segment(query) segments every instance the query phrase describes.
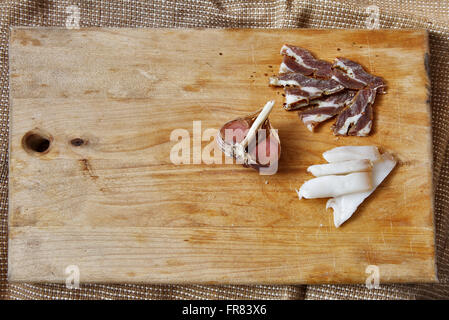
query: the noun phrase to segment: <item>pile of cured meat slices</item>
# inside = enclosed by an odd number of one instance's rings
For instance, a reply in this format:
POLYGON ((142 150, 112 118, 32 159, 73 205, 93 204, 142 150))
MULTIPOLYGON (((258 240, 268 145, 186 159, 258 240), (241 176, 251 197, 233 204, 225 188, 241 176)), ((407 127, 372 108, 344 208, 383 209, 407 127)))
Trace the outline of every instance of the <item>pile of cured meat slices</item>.
POLYGON ((285 87, 285 97, 284 109, 291 110, 308 107, 305 111, 299 113, 300 118, 311 132, 318 124, 336 116, 336 121, 332 128, 334 135, 341 135, 367 136, 371 131, 373 115, 373 105, 377 94, 385 94, 385 83, 382 78, 372 75, 365 71, 362 66, 355 62, 345 58, 336 58, 333 63, 317 59, 306 49, 285 44, 282 48, 281 52, 283 59, 278 76, 270 78, 270 85, 285 87))

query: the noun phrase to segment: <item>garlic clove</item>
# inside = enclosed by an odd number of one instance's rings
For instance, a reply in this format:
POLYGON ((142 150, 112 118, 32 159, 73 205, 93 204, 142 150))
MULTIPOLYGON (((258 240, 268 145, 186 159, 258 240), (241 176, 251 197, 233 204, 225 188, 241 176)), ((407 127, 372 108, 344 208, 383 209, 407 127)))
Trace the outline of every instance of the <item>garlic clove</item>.
POLYGON ((246 135, 252 123, 246 119, 237 119, 231 121, 227 123, 221 128, 220 133, 224 138, 224 142, 231 144, 234 144, 242 141, 246 135))

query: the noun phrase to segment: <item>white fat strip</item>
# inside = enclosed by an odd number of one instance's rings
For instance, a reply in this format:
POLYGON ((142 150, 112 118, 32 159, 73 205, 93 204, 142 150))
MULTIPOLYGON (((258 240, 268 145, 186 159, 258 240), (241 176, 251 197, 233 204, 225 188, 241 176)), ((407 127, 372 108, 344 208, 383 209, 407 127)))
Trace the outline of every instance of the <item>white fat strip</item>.
POLYGON ((366 159, 362 159, 360 160, 352 160, 337 162, 330 163, 326 164, 316 165, 309 166, 307 170, 309 172, 316 177, 328 175, 335 175, 346 174, 354 172, 358 172, 371 171, 373 166, 371 161, 366 159))
POLYGON ((396 165, 396 161, 392 155, 388 153, 384 153, 378 161, 374 163, 372 173, 373 187, 370 191, 339 196, 328 200, 326 205, 326 209, 331 208, 333 209, 335 227, 338 227, 351 217, 358 207, 367 197, 371 195, 374 191, 390 173, 396 165))
POLYGON ((312 96, 319 96, 321 95, 323 91, 322 90, 315 87, 301 87, 301 90, 307 92, 312 96))
POLYGON ((335 60, 334 64, 338 67, 345 71, 351 78, 355 78, 355 75, 352 69, 346 66, 343 62, 339 60, 335 60))
POLYGON ((308 98, 300 95, 295 95, 287 93, 286 94, 285 101, 287 105, 290 105, 295 103, 301 100, 302 100, 306 99, 304 100, 308 101, 308 98))
POLYGON ((277 78, 273 77, 270 77, 269 84, 275 86, 285 86, 289 85, 296 86, 297 84, 298 83, 294 80, 281 80, 277 78))
MULTIPOLYGON (((286 104, 289 105, 293 104, 301 100, 306 100, 306 103, 301 106, 305 106, 309 104, 309 99, 313 99, 321 96, 323 92, 322 90, 314 87, 301 87, 301 90, 305 92, 309 93, 309 96, 307 97, 300 95, 291 94, 287 92, 286 95, 286 104)), ((337 106, 337 105, 333 103, 325 102, 321 101, 321 103, 316 104, 320 107, 333 107, 337 106)))
POLYGON ((369 121, 364 128, 357 131, 357 136, 366 136, 370 133, 372 125, 372 121, 369 121))
POLYGON ((310 114, 312 115, 307 115, 303 116, 303 118, 304 122, 308 122, 312 121, 317 122, 321 122, 326 120, 332 117, 332 115, 322 114, 310 114))
POLYGON ((345 175, 330 175, 318 177, 305 182, 297 192, 300 199, 304 197, 308 199, 315 198, 322 198, 337 197, 346 194, 357 193, 367 191, 372 188, 372 183, 371 172, 358 172, 345 175))
POLYGON ((283 61, 280 66, 279 71, 280 74, 290 72, 291 72, 293 71, 289 68, 287 66, 283 61))
MULTIPOLYGON (((338 67, 342 69, 346 72, 348 76, 366 85, 367 83, 357 78, 356 77, 354 71, 349 67, 345 65, 342 61, 338 60, 336 60, 334 64, 338 67)), ((334 76, 333 75, 334 80, 336 80, 334 76)))
POLYGON ((349 129, 349 126, 356 123, 362 115, 361 113, 360 113, 348 118, 345 121, 344 125, 336 132, 341 135, 346 135, 349 129))
POLYGON ((285 104, 284 108, 287 110, 296 110, 298 109, 309 105, 308 100, 305 100, 305 101, 298 103, 289 104, 285 104))
POLYGON ((279 79, 278 79, 274 77, 270 77, 269 80, 269 84, 275 86, 280 85, 279 83, 279 79))
POLYGON ((314 132, 314 130, 315 126, 313 122, 308 122, 306 125, 307 129, 312 132, 314 132))
MULTIPOLYGON (((323 114, 305 114, 307 115, 302 115, 302 120, 306 125, 309 131, 314 132, 315 124, 323 122, 333 117, 335 115, 323 114)), ((314 105, 318 108, 324 108, 329 107, 338 108, 339 104, 336 103, 331 100, 332 101, 314 100, 316 101, 313 100, 309 103, 314 105)))
POLYGON ((362 159, 367 159, 373 161, 380 159, 380 154, 376 146, 344 146, 340 147, 337 147, 323 153, 324 159, 330 163, 333 162, 362 159))
MULTIPOLYGON (((292 94, 287 92, 285 101, 287 105, 288 106, 302 100, 306 100, 304 104, 296 106, 294 107, 297 108, 308 105, 309 103, 309 99, 314 99, 312 98, 318 97, 322 94, 322 90, 312 87, 301 87, 301 90, 309 93, 311 95, 307 97, 305 97, 305 96, 292 94)), ((321 106, 321 108, 325 106, 324 102, 321 106)), ((329 104, 329 106, 336 106, 333 104, 329 104)))
POLYGON ((345 88, 341 85, 337 85, 339 86, 335 86, 334 88, 330 88, 330 89, 324 91, 324 92, 326 95, 330 95, 334 93, 336 93, 344 89, 345 88))
POLYGON ((310 115, 304 115, 302 119, 303 121, 306 125, 309 131, 314 132, 314 128, 315 126, 314 124, 322 122, 328 119, 333 117, 333 115, 321 114, 312 114, 310 115))
POLYGON ((332 101, 318 101, 316 102, 312 101, 311 104, 313 104, 317 106, 319 108, 331 107, 338 108, 340 105, 332 101))
POLYGON ((281 54, 289 56, 295 59, 298 64, 304 65, 304 63, 303 59, 291 50, 288 46, 284 45, 283 45, 280 52, 281 54))

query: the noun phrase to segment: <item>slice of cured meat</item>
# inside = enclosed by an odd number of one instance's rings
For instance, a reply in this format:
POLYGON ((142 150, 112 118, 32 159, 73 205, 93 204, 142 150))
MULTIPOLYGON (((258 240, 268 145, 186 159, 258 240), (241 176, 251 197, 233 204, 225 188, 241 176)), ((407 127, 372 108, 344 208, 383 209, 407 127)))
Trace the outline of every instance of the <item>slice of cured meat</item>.
POLYGON ((310 100, 318 98, 322 96, 322 90, 316 90, 304 90, 298 87, 286 87, 285 90, 285 99, 284 108, 287 110, 292 110, 300 108, 308 105, 310 100))
POLYGON ((371 129, 373 116, 372 105, 374 102, 376 94, 376 90, 368 88, 359 91, 347 107, 340 112, 333 127, 333 131, 335 135, 343 135, 366 136, 370 133, 371 129))
POLYGON ((344 89, 344 87, 336 81, 332 79, 324 80, 326 79, 317 79, 310 77, 304 75, 300 73, 286 73, 280 74, 276 77, 270 77, 270 85, 277 86, 297 86, 303 88, 317 88, 321 90, 324 90, 330 94, 340 91, 344 89))
POLYGON ((308 76, 313 74, 314 70, 313 68, 309 68, 301 64, 297 63, 295 59, 289 56, 284 56, 279 71, 280 74, 285 73, 291 72, 296 73, 300 73, 308 76))
POLYGON ((356 94, 356 91, 349 90, 345 90, 332 95, 310 101, 310 105, 316 105, 312 108, 299 113, 299 117, 309 130, 313 132, 315 127, 319 124, 333 117, 339 113, 342 109, 350 103, 356 94))
POLYGON ((285 73, 278 76, 270 78, 270 84, 276 86, 294 86, 290 88, 286 88, 286 102, 284 106, 286 110, 293 110, 305 105, 308 105, 310 100, 318 98, 324 95, 329 95, 343 90, 345 88, 333 79, 325 80, 312 78, 305 76, 300 73, 285 73))
POLYGON ((324 92, 320 90, 314 90, 310 88, 288 87, 284 89, 286 96, 284 108, 288 110, 293 110, 298 109, 302 107, 314 105, 321 108, 343 106, 350 101, 355 94, 355 91, 341 91, 334 94, 328 95, 329 91, 324 92))
MULTIPOLYGON (((345 58, 337 57, 333 64, 334 69, 338 70, 339 69, 345 71, 346 75, 357 82, 361 83, 365 86, 368 86, 369 88, 377 90, 377 93, 385 93, 385 83, 383 79, 379 77, 372 75, 365 71, 361 65, 355 62, 345 58)), ((340 80, 339 77, 338 72, 334 74, 334 80, 340 80)))
POLYGON ((346 88, 348 89, 357 90, 363 89, 366 85, 366 84, 355 79, 350 77, 348 74, 343 71, 339 69, 334 69, 332 79, 336 81, 346 88))
MULTIPOLYGON (((316 59, 310 52, 305 49, 298 47, 285 44, 281 49, 281 54, 293 58, 296 62, 296 63, 304 68, 304 70, 313 70, 313 75, 317 78, 330 79, 332 76, 332 64, 326 61, 316 59)), ((309 75, 312 73, 302 73, 305 75, 309 75)), ((298 70, 294 72, 299 72, 298 70)))

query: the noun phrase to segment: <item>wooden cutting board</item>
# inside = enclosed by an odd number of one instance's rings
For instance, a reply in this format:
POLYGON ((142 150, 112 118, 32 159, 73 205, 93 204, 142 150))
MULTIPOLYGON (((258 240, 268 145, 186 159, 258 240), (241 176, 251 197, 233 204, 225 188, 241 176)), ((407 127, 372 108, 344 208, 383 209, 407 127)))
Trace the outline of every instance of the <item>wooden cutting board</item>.
POLYGON ((436 282, 431 174, 431 132, 428 101, 428 78, 425 67, 428 51, 426 32, 421 30, 396 31, 334 30, 258 30, 12 29, 11 34, 10 57, 11 97, 9 199, 9 281, 66 281, 66 267, 73 265, 78 268, 81 282, 216 283, 365 283, 373 264, 379 268, 380 282, 436 282), (312 134, 300 123, 297 113, 282 110, 282 91, 268 86, 268 77, 276 73, 281 61, 279 51, 284 42, 304 47, 322 59, 331 60, 339 55, 358 61, 369 71, 385 78, 389 92, 376 98, 374 130, 369 138, 335 137, 330 132, 331 121, 312 134), (373 145, 394 153, 399 165, 348 222, 338 229, 334 227, 332 211, 325 209, 326 199, 299 200, 295 189, 312 176, 306 173, 307 166, 324 162, 321 155, 325 150, 344 145, 373 145), (204 150, 214 140, 208 135, 228 120, 256 111, 272 98, 277 102, 270 118, 281 139, 282 154, 277 175, 267 176, 236 164, 207 164, 192 155, 195 150, 204 150), (174 165, 169 158, 179 133, 188 134, 192 148, 189 164, 174 165), (204 141, 192 131, 198 125, 204 141))

